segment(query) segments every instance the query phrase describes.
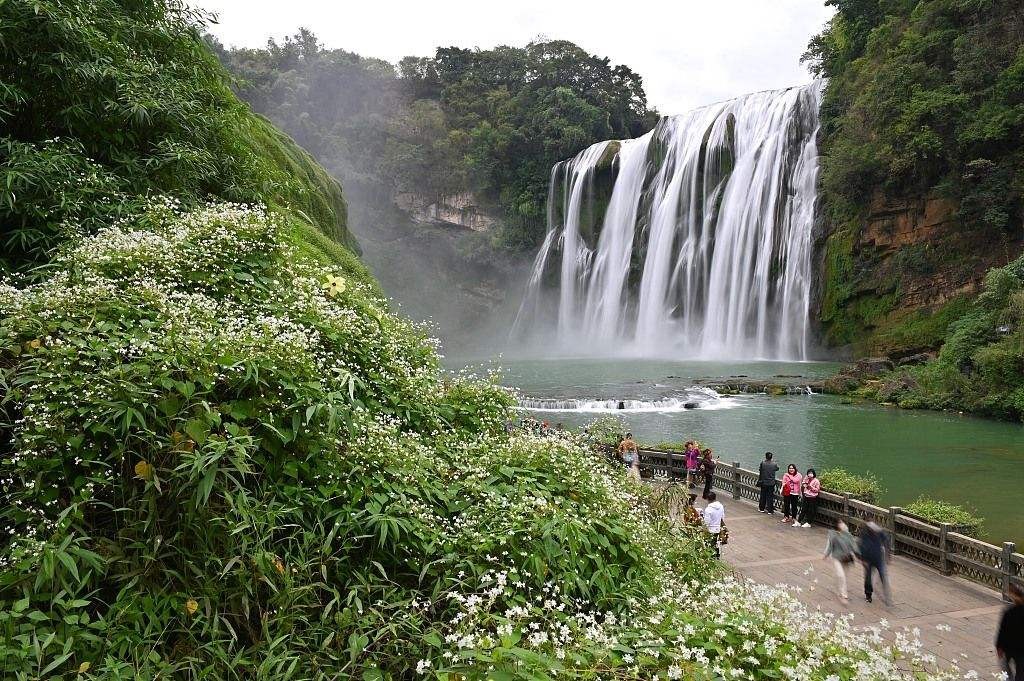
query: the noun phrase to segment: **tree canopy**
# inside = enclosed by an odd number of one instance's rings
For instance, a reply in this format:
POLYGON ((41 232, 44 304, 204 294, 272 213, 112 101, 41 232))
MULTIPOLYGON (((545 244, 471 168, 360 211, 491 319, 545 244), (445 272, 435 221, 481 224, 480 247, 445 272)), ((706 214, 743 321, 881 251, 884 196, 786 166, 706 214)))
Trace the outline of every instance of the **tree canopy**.
POLYGON ((818 74, 830 78, 822 111, 826 135, 824 168, 825 198, 863 204, 866 194, 876 188, 899 194, 936 190, 958 201, 964 226, 1006 231, 1021 227, 1024 189, 1024 10, 1018 0, 828 0, 838 11, 824 31, 812 39, 805 57, 818 74))
POLYGON ((279 43, 271 40, 263 50, 214 48, 239 79, 240 95, 299 141, 342 179, 347 188, 369 192, 386 199, 405 191, 433 198, 471 190, 504 214, 505 229, 496 237, 500 245, 520 250, 534 246, 543 234, 547 182, 551 166, 599 140, 640 135, 654 125, 657 115, 648 108, 641 77, 628 68, 589 53, 568 41, 536 41, 522 48, 501 46, 488 50, 442 47, 431 57, 405 57, 397 66, 337 49, 325 49, 311 32, 305 29, 279 43))

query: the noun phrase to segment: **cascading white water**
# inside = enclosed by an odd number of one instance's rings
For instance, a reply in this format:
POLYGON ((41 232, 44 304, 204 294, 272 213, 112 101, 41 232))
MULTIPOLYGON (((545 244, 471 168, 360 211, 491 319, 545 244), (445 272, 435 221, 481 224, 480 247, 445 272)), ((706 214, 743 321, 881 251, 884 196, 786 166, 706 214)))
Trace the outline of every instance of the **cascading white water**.
POLYGON ((513 332, 541 336, 552 329, 561 351, 711 358, 807 359, 808 353, 809 313, 812 272, 811 235, 816 201, 818 110, 822 83, 816 82, 804 87, 758 93, 661 120, 653 131, 635 140, 598 143, 552 169, 548 206, 548 233, 538 255, 513 332))

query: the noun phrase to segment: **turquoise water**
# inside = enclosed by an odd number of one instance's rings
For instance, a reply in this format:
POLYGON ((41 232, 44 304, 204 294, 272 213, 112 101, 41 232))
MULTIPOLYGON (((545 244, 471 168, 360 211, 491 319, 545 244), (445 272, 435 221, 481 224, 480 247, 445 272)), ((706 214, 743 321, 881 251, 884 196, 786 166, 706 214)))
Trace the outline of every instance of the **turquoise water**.
MULTIPOLYGON (((651 442, 696 439, 715 450, 717 457, 752 467, 771 449, 782 466, 794 462, 799 468, 841 466, 855 472, 876 474, 886 491, 881 498, 882 505, 906 505, 921 494, 974 507, 985 519, 985 538, 992 542, 1013 541, 1024 547, 1024 426, 946 413, 903 410, 866 403, 844 404, 839 398, 823 395, 744 395, 701 403, 700 408, 666 410, 536 411, 536 417, 569 427, 582 425, 605 413, 621 416, 639 440, 651 442)), ((770 379, 779 375, 821 378, 836 370, 836 364, 765 362, 737 363, 683 362, 653 360, 504 360, 504 383, 519 389, 524 396, 549 399, 660 400, 686 394, 698 379, 739 375, 770 379)), ((780 379, 799 385, 801 378, 780 379)))

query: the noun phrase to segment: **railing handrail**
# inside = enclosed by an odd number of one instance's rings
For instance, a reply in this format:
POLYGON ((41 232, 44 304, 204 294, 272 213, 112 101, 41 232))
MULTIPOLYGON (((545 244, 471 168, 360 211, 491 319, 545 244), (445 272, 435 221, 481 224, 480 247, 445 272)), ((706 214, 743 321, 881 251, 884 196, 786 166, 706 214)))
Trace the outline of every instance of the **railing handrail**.
MULTIPOLYGON (((943 523, 935 523, 897 507, 884 508, 846 494, 823 489, 819 495, 818 516, 833 519, 844 519, 854 531, 871 520, 885 528, 889 535, 892 552, 937 569, 944 574, 961 576, 1000 591, 1006 600, 1011 583, 1024 587, 1024 554, 1017 553, 1014 542, 1006 542, 999 546, 959 533, 966 526, 943 523)), ((760 472, 741 467, 739 462, 728 463, 716 459, 713 485, 721 490, 731 492, 734 499, 757 500, 760 490, 756 484, 760 472), (746 481, 743 477, 754 478, 754 483, 746 481)), ((668 472, 670 478, 685 477, 685 453, 638 446, 638 467, 653 472, 668 472), (651 457, 663 460, 652 462, 651 457)), ((606 452, 615 453, 617 448, 609 445, 600 445, 606 452)), ((781 506, 781 496, 775 494, 776 509, 781 506)), ((781 481, 776 477, 775 490, 780 489, 781 481)))

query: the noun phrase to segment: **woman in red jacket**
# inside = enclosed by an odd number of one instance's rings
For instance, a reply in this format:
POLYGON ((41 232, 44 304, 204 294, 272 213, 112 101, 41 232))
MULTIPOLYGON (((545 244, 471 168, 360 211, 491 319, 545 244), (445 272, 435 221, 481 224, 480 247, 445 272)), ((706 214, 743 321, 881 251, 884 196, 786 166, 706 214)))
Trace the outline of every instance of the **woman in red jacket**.
POLYGON ((787 469, 787 473, 782 478, 783 508, 784 516, 781 522, 785 523, 796 522, 797 519, 801 485, 803 478, 794 464, 790 464, 787 469))
POLYGON ((819 495, 821 488, 820 480, 816 477, 816 471, 810 467, 807 471, 802 484, 803 490, 803 503, 801 507, 800 517, 794 522, 794 526, 810 527, 815 518, 819 495))

